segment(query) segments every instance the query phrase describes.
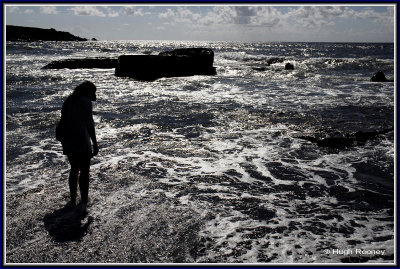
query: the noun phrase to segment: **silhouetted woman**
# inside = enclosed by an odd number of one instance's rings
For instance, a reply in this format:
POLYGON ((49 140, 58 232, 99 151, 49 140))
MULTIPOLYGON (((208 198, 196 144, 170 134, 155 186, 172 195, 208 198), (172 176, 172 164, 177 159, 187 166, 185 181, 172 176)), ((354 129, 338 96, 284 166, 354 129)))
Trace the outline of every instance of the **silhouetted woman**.
POLYGON ((65 101, 62 108, 62 116, 66 122, 66 129, 65 134, 62 140, 63 154, 67 155, 71 168, 69 179, 70 196, 72 205, 76 205, 78 177, 81 196, 81 213, 86 215, 86 209, 88 200, 89 180, 90 159, 98 154, 98 147, 95 132, 92 110, 92 101, 96 101, 96 87, 93 83, 86 81, 75 88, 73 92, 65 101), (92 149, 93 142, 93 151, 92 149))

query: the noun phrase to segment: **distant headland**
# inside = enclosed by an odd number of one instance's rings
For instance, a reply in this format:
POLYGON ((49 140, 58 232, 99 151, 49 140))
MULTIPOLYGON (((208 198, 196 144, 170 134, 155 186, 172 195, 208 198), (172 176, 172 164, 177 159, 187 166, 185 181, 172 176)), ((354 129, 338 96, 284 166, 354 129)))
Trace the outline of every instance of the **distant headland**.
MULTIPOLYGON (((6 25, 6 41, 19 41, 23 42, 44 41, 88 41, 88 39, 75 36, 68 32, 58 31, 52 28, 51 29, 47 29, 31 27, 16 26, 10 25, 6 25)), ((94 38, 92 41, 96 41, 94 38)))

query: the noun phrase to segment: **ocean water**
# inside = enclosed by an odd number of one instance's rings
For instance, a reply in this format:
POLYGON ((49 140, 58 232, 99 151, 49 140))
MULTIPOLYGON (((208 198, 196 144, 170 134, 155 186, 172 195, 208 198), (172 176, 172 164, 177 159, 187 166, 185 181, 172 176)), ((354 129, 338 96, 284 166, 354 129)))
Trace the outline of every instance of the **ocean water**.
POLYGON ((239 43, 231 42, 99 41, 95 42, 64 42, 6 43, 5 131, 6 189, 6 262, 11 263, 321 263, 393 263, 395 259, 395 159, 395 86, 393 82, 377 83, 368 81, 375 72, 382 71, 391 79, 394 75, 394 44, 318 43, 239 43), (101 153, 92 160, 88 215, 83 221, 75 221, 74 213, 62 209, 69 199, 68 184, 69 166, 60 144, 55 138, 55 127, 60 117, 62 103, 75 87, 84 80, 91 80, 97 87, 97 101, 93 103, 96 131, 101 153), (117 57, 124 54, 157 54, 162 51, 188 47, 205 47, 213 49, 217 75, 164 78, 151 82, 138 81, 114 76, 114 69, 41 69, 51 61, 72 58, 99 57, 117 57), (357 132, 374 133, 371 139, 343 147, 324 147, 305 138, 353 137, 357 132), (287 62, 294 64, 294 70, 284 70, 287 62), (267 61, 277 57, 281 60, 268 66, 267 61))

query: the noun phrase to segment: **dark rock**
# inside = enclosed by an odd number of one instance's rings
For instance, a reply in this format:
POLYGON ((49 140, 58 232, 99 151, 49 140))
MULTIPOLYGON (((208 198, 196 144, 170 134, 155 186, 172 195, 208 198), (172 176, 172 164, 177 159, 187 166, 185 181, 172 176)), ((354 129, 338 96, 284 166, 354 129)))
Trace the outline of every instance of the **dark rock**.
POLYGON ((253 219, 258 220, 268 220, 276 216, 276 212, 272 209, 268 208, 266 208, 261 200, 253 198, 243 198, 236 200, 232 200, 226 203, 225 206, 229 206, 242 213, 247 215, 253 219))
POLYGON ((65 68, 72 69, 78 69, 83 68, 81 69, 90 68, 97 68, 106 69, 115 68, 117 64, 117 59, 103 58, 88 58, 84 59, 68 59, 56 61, 54 61, 50 63, 43 67, 45 69, 61 69, 65 68))
POLYGON ((321 147, 325 147, 336 148, 340 149, 352 146, 356 145, 355 144, 355 139, 351 137, 328 137, 316 141, 317 145, 321 147))
POLYGON ((87 41, 87 39, 75 36, 67 32, 57 31, 53 28, 49 29, 36 28, 32 27, 24 27, 20 26, 6 25, 6 41, 19 41, 23 42, 44 41, 87 41))
POLYGON ((258 67, 252 67, 253 70, 258 71, 262 71, 260 72, 265 71, 267 70, 267 68, 263 66, 258 66, 260 67, 256 66, 258 67))
POLYGON ((340 201, 347 201, 354 202, 356 207, 361 208, 365 207, 364 203, 368 203, 371 207, 380 209, 385 208, 393 208, 394 204, 393 199, 393 194, 382 194, 377 192, 366 190, 359 189, 359 190, 350 191, 346 188, 341 186, 333 186, 329 188, 329 195, 335 197, 340 201))
POLYGON ((282 63, 284 60, 284 58, 275 57, 273 58, 268 59, 266 63, 267 63, 268 67, 269 66, 276 63, 282 63))
MULTIPOLYGON (((285 62, 283 61, 286 59, 282 58, 274 57, 264 61, 263 61, 255 66, 250 67, 253 69, 253 70, 262 72, 267 70, 269 66, 273 65, 273 64, 285 62)), ((281 71, 279 70, 274 70, 277 71, 281 71)))
POLYGON ((334 185, 329 188, 329 193, 332 197, 333 196, 337 197, 349 192, 350 191, 346 188, 342 186, 338 185, 334 185))
POLYGON ((95 38, 92 38, 91 41, 99 41, 95 38))
POLYGON ((355 179, 356 179, 362 184, 368 186, 381 193, 384 193, 393 191, 395 182, 393 181, 394 175, 394 162, 390 163, 384 167, 378 164, 373 160, 366 161, 354 163, 353 162, 352 167, 357 171, 353 174, 355 179))
POLYGON ((188 48, 184 49, 178 49, 159 53, 159 56, 165 56, 186 57, 191 57, 192 59, 200 61, 199 63, 208 66, 212 66, 214 58, 214 53, 211 49, 203 48, 188 48))
POLYGON ((285 68, 285 70, 294 70, 294 65, 290 63, 286 63, 285 68))
POLYGON ((315 143, 321 147, 327 147, 332 148, 341 149, 354 146, 360 146, 366 143, 366 142, 375 138, 379 135, 388 133, 394 130, 392 128, 382 130, 365 132, 363 131, 358 131, 353 134, 347 134, 343 136, 331 137, 325 137, 303 136, 296 137, 305 140, 315 143))
POLYGON ((211 49, 201 48, 190 48, 186 49, 180 49, 167 52, 162 52, 158 55, 123 55, 118 58, 118 62, 115 71, 115 75, 118 77, 129 77, 140 80, 151 81, 163 77, 187 76, 198 75, 215 75, 216 73, 215 69, 213 66, 214 54, 211 49))
POLYGON ((370 81, 371 80, 373 82, 393 82, 393 80, 389 80, 386 78, 384 73, 380 71, 376 73, 371 77, 370 81))

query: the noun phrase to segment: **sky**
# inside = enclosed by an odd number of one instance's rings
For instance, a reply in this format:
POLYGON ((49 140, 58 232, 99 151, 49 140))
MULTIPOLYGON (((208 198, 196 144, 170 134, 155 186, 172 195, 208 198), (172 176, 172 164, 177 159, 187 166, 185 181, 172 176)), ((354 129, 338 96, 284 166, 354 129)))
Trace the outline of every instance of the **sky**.
POLYGON ((200 41, 230 41, 253 42, 257 41, 272 42, 286 41, 291 42, 394 42, 395 24, 395 6, 390 4, 382 5, 283 5, 258 4, 236 5, 201 5, 197 4, 175 5, 40 5, 31 4, 27 5, 5 4, 5 19, 7 25, 13 25, 46 28, 53 28, 60 31, 66 31, 78 36, 90 39, 95 38, 99 40, 177 40, 200 41))

